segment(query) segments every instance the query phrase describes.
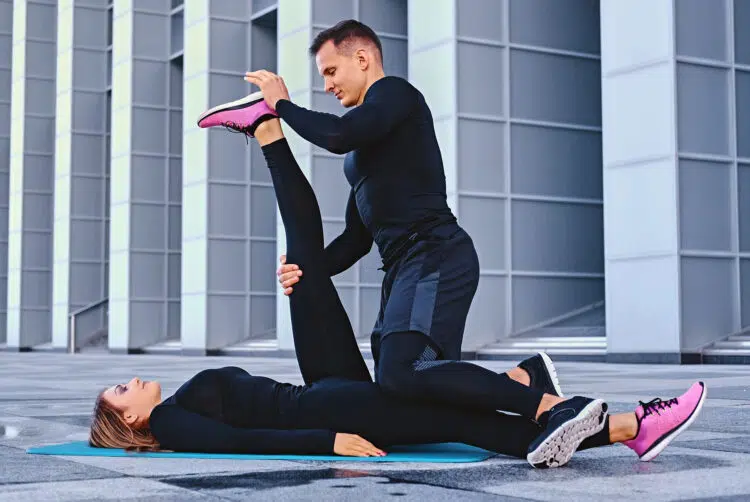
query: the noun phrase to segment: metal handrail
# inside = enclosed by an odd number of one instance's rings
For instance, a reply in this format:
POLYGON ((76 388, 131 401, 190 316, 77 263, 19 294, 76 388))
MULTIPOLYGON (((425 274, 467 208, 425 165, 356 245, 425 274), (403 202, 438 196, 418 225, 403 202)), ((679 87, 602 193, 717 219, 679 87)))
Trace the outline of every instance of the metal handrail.
POLYGON ((76 317, 79 315, 87 312, 102 305, 108 301, 108 297, 107 297, 100 300, 93 302, 70 313, 69 314, 69 326, 68 349, 68 353, 75 353, 75 349, 76 335, 75 331, 76 327, 76 317))

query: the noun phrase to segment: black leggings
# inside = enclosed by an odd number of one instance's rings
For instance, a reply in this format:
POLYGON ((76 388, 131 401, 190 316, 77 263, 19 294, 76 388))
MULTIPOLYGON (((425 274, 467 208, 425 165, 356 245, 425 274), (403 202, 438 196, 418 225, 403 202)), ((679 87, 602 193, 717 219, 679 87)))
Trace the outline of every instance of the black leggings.
MULTIPOLYGON (((341 432, 359 433, 378 445, 457 441, 516 457, 525 457, 527 447, 540 432, 539 426, 527 417, 502 414, 496 409, 519 410, 531 415, 533 402, 542 394, 503 376, 469 363, 427 361, 423 352, 426 346, 423 338, 395 334, 387 337, 380 349, 378 373, 392 364, 396 373, 416 359, 423 361, 413 369, 418 385, 439 388, 450 398, 442 405, 425 402, 417 404, 390 395, 373 382, 358 346, 348 317, 325 267, 323 230, 319 207, 313 190, 295 160, 285 138, 262 147, 270 171, 287 240, 287 261, 299 265, 304 274, 289 297, 296 354, 301 373, 307 389, 300 400, 300 427, 321 427, 341 432), (484 387, 463 393, 462 385, 472 385, 472 378, 484 387), (388 343, 398 338, 399 344, 388 343)), ((439 400, 438 391, 425 396, 434 402, 439 400)), ((583 444, 581 449, 606 443, 600 440, 596 443, 583 444)), ((416 392, 416 387, 410 387, 409 392, 416 392)))

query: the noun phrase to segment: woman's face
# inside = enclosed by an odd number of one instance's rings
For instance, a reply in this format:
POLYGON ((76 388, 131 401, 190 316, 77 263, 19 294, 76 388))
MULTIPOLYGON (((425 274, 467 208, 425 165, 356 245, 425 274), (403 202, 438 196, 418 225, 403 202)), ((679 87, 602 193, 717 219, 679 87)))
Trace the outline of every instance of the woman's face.
POLYGON ((153 408, 161 402, 161 387, 159 383, 155 381, 143 381, 136 377, 124 384, 118 384, 109 388, 104 392, 103 396, 111 404, 123 412, 123 416, 126 422, 130 425, 136 424, 148 419, 153 408))

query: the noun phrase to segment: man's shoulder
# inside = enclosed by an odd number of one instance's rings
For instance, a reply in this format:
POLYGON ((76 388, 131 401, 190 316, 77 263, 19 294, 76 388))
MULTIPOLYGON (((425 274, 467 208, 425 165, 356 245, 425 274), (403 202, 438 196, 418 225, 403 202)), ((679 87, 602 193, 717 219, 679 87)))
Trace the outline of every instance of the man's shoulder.
POLYGON ((413 84, 403 77, 395 76, 388 76, 381 78, 377 83, 377 88, 383 92, 394 92, 419 94, 419 92, 413 84))

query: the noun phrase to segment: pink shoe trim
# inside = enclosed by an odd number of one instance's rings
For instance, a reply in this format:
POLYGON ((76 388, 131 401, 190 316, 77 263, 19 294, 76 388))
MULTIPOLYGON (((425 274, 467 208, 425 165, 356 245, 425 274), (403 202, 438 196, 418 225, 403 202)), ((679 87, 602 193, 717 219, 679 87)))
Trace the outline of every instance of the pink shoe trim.
POLYGON ((225 126, 239 131, 248 133, 252 135, 256 126, 262 122, 264 118, 278 117, 278 114, 267 105, 263 98, 262 93, 257 92, 241 99, 219 105, 203 113, 199 118, 197 123, 200 128, 207 128, 217 126, 225 126))
POLYGON ((259 101, 263 99, 262 92, 258 91, 237 100, 218 105, 204 112, 199 116, 197 121, 199 126, 201 122, 205 120, 214 114, 221 111, 235 109, 252 103, 255 101, 259 101))

